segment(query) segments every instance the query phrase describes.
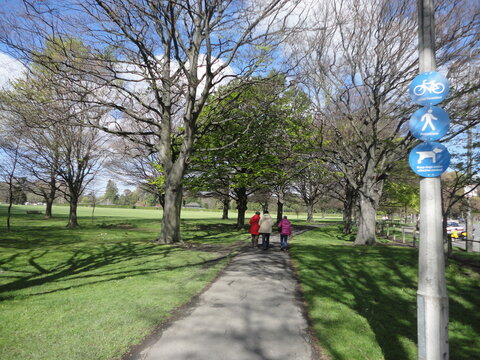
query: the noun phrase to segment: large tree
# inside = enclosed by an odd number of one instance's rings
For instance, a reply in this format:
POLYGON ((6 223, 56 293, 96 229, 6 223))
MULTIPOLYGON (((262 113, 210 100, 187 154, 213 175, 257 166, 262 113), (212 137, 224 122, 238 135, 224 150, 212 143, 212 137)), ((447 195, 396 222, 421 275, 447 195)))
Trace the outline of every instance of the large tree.
POLYGON ((15 198, 14 194, 16 189, 18 186, 18 164, 20 156, 20 139, 15 139, 5 134, 0 127, 0 180, 7 185, 8 193, 7 191, 8 196, 7 219, 6 218, 7 231, 10 231, 11 225, 10 223, 12 207, 15 202, 15 198))
POLYGON ((268 188, 277 174, 278 158, 277 154, 272 152, 272 144, 277 140, 274 136, 274 131, 279 125, 277 101, 283 88, 283 80, 274 77, 253 79, 251 84, 246 85, 235 82, 226 87, 219 94, 221 100, 218 104, 214 103, 208 105, 202 115, 211 119, 211 123, 218 123, 218 125, 201 129, 204 133, 202 140, 197 143, 197 150, 193 159, 192 170, 189 183, 198 190, 210 191, 224 198, 228 197, 236 202, 238 211, 237 220, 237 228, 242 228, 245 221, 245 214, 248 204, 248 197, 258 190, 268 188), (229 88, 235 88, 234 92, 229 88))
POLYGON ((25 77, 14 82, 12 89, 0 94, 0 105, 2 110, 10 115, 10 128, 15 129, 21 123, 23 131, 15 133, 21 139, 20 154, 20 164, 29 178, 30 189, 44 196, 47 206, 46 216, 51 216, 52 203, 58 192, 62 193, 70 204, 70 213, 68 227, 77 227, 77 207, 80 196, 88 184, 93 178, 105 154, 102 146, 105 140, 98 129, 87 126, 90 121, 97 120, 105 115, 105 108, 80 101, 90 93, 82 86, 75 85, 87 81, 82 75, 71 70, 72 66, 78 66, 79 62, 89 67, 84 61, 84 55, 89 52, 81 42, 71 39, 60 42, 51 42, 43 51, 34 54, 34 61, 25 77), (54 66, 48 67, 43 66, 43 57, 57 59, 58 63, 54 66), (58 43, 68 46, 68 52, 58 52, 58 43), (68 79, 58 76, 60 68, 69 73, 68 79))
MULTIPOLYGON (((58 197, 58 189, 60 185, 58 177, 58 170, 61 163, 59 147, 59 139, 56 137, 57 131, 49 131, 46 123, 41 122, 46 119, 42 115, 41 104, 22 94, 22 89, 18 86, 16 89, 7 93, 0 94, 2 102, 1 107, 15 118, 15 122, 23 124, 24 128, 16 134, 21 141, 19 161, 19 166, 24 170, 25 178, 25 185, 29 191, 37 195, 41 196, 46 204, 45 216, 49 219, 52 215, 52 208, 54 200, 58 197)), ((15 127, 11 122, 8 126, 12 132, 15 127)), ((35 84, 29 83, 29 89, 34 88, 35 84)))
POLYGON ((314 206, 323 199, 326 199, 332 191, 335 182, 332 173, 327 164, 316 158, 307 158, 297 164, 299 168, 298 172, 293 181, 292 187, 299 193, 307 209, 307 222, 313 222, 314 206))
POLYGON ((417 219, 415 215, 419 212, 420 200, 420 190, 417 177, 412 175, 409 166, 408 161, 399 161, 393 169, 385 183, 384 190, 382 195, 380 208, 388 213, 401 212, 406 216, 409 211, 414 215, 411 220, 415 223, 417 219))
POLYGON ((115 204, 118 202, 119 196, 118 187, 114 181, 110 179, 109 179, 106 186, 105 191, 103 198, 106 201, 111 205, 111 204, 115 204))
POLYGON ((160 204, 164 208, 165 200, 164 181, 165 179, 162 167, 157 153, 146 142, 132 142, 123 138, 118 138, 110 144, 112 155, 106 165, 110 171, 116 174, 121 181, 127 184, 135 187, 139 186, 145 191, 151 194, 154 199, 156 204, 160 204))
MULTIPOLYGON (((165 205, 159 241, 165 243, 180 241, 180 217, 183 181, 196 139, 197 129, 203 125, 199 123, 199 116, 206 101, 217 85, 234 75, 249 75, 264 63, 277 48, 279 37, 270 35, 281 35, 280 26, 286 26, 285 16, 296 6, 297 1, 287 0, 260 1, 212 0, 152 1, 130 0, 74 0, 59 2, 58 1, 25 1, 26 13, 0 32, 8 34, 3 39, 9 46, 28 51, 25 40, 15 41, 20 29, 32 29, 36 33, 27 35, 34 41, 51 41, 51 37, 79 36, 90 46, 93 64, 102 65, 86 69, 72 65, 75 71, 86 72, 103 92, 94 94, 98 103, 116 110, 108 124, 98 124, 106 131, 127 137, 134 141, 144 141, 146 134, 159 158, 164 172, 165 205)), ((44 58, 46 66, 57 60, 44 58)), ((83 100, 92 102, 91 97, 83 100)))
MULTIPOLYGON (((297 79, 302 82, 316 102, 318 126, 322 128, 321 150, 323 158, 334 165, 344 176, 350 191, 354 192, 359 206, 356 244, 375 244, 375 230, 376 214, 385 179, 396 161, 405 157, 408 151, 416 142, 408 133, 408 120, 414 110, 408 97, 408 84, 418 72, 416 3, 405 0, 392 1, 376 0, 345 0, 326 3, 316 3, 312 17, 312 27, 300 32, 295 42, 291 44, 291 59, 300 64, 297 79)), ((478 32, 479 28, 478 5, 468 0, 442 1, 437 2, 437 57, 439 69, 448 72, 448 66, 454 61, 468 57, 459 55, 471 50, 478 54, 478 32)), ((477 87, 478 83, 462 84, 462 91, 467 92, 477 87)))
POLYGON ((229 197, 236 201, 238 210, 237 225, 240 229, 244 224, 249 196, 258 191, 267 191, 269 195, 272 189, 285 190, 293 168, 292 164, 297 156, 294 151, 299 148, 306 136, 303 131, 309 124, 309 102, 304 93, 297 88, 288 84, 284 76, 272 72, 269 76, 252 78, 249 85, 235 82, 223 89, 229 96, 225 96, 219 91, 220 103, 214 101, 206 107, 203 115, 219 125, 200 129, 206 133, 197 145, 197 151, 193 161, 191 183, 199 189, 215 192, 222 197, 229 197))

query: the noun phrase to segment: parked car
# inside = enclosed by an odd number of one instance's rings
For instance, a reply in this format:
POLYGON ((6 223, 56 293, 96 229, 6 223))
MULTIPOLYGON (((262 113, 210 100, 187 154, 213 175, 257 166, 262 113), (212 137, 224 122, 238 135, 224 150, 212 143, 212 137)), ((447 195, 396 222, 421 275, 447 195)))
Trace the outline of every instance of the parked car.
POLYGON ((461 239, 466 238, 467 234, 466 233, 465 227, 458 222, 456 221, 448 221, 446 230, 448 235, 453 238, 457 239, 461 239))

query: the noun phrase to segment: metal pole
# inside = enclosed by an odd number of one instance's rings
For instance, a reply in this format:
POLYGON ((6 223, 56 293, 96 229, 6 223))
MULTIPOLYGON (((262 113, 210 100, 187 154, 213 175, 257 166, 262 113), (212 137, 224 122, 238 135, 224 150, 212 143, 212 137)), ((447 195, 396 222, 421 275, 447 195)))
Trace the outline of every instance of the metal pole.
MULTIPOLYGON (((467 240, 473 240, 473 221, 471 193, 467 199, 467 219, 466 223, 467 227, 466 230, 467 234, 466 247, 467 252, 473 252, 473 242, 467 240)), ((467 131, 467 176, 469 180, 469 183, 473 183, 472 178, 472 130, 470 127, 467 131)))
MULTIPOLYGON (((443 230, 441 196, 441 187, 440 177, 422 178, 420 182, 420 231, 419 254, 419 275, 417 296, 418 360, 445 360, 449 359, 448 336, 448 300, 445 277, 445 264, 443 242, 443 230)), ((436 70, 435 57, 434 11, 433 0, 417 0, 419 27, 419 59, 420 73, 436 70)))

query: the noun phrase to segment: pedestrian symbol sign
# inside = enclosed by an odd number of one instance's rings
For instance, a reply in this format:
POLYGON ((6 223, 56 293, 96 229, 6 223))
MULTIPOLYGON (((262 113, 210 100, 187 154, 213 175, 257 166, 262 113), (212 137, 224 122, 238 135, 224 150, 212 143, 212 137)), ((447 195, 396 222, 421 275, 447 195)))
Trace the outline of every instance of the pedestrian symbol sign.
POLYGON ((410 95, 414 103, 426 106, 438 104, 445 99, 449 91, 449 84, 447 79, 441 73, 435 72, 425 72, 414 78, 410 85, 409 90, 410 95))
POLYGON ((409 127, 412 134, 415 138, 425 141, 429 141, 438 140, 446 134, 449 128, 450 122, 448 114, 442 109, 436 106, 432 106, 428 107, 425 107, 418 110, 410 117, 409 127))
POLYGON ((450 154, 445 146, 437 142, 426 142, 418 145, 411 150, 409 157, 409 164, 413 171, 420 176, 425 177, 436 177, 441 175, 448 167, 450 163, 450 154))

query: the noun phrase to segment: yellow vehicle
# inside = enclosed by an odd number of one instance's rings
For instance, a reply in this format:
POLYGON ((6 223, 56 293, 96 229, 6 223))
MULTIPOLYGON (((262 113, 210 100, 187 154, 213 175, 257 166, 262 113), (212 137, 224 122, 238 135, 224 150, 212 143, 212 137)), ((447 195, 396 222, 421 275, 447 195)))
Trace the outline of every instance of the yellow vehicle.
POLYGON ((447 227, 446 229, 449 236, 454 239, 465 239, 467 236, 464 226, 460 225, 458 222, 450 221, 451 222, 447 222, 447 227))
POLYGON ((455 239, 464 239, 468 236, 467 235, 466 231, 461 232, 455 231, 453 231, 453 232, 450 236, 455 239))

